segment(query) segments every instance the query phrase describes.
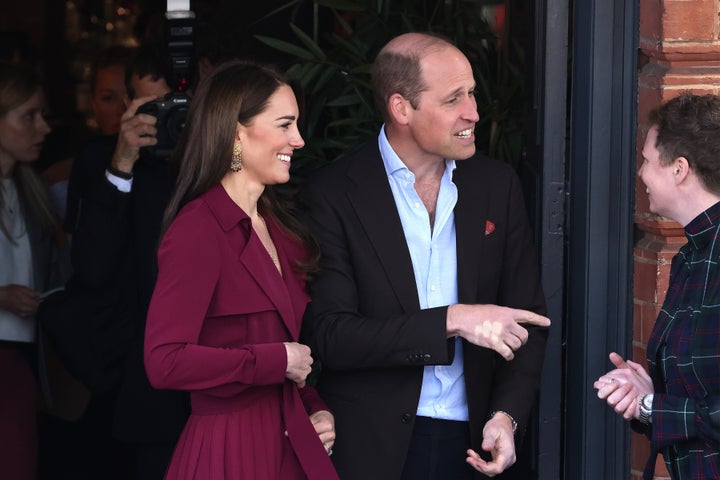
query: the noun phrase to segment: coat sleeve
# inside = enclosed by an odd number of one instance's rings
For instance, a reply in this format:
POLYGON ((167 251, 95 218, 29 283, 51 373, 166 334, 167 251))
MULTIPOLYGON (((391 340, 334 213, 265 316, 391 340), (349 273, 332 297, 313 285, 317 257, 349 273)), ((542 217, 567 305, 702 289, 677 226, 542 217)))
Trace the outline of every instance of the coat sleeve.
POLYGON ((720 399, 716 396, 710 396, 700 400, 663 394, 654 394, 652 424, 645 430, 649 435, 654 448, 661 449, 671 445, 698 438, 715 449, 720 451, 720 399))
POLYGON ((180 215, 165 235, 158 254, 159 274, 148 313, 144 351, 145 367, 151 384, 156 388, 192 391, 202 390, 206 393, 221 396, 231 396, 251 386, 278 384, 284 382, 287 363, 287 354, 283 343, 248 344, 237 348, 222 348, 197 344, 220 277, 222 258, 222 232, 208 211, 200 215, 180 215))
POLYGON ((71 188, 79 191, 73 194, 79 196, 78 205, 70 209, 74 212, 69 214, 74 217, 77 209, 77 218, 70 228, 72 235, 72 257, 74 277, 78 283, 86 288, 106 288, 115 284, 118 271, 122 270, 131 248, 131 205, 133 192, 121 192, 105 178, 105 167, 110 161, 106 158, 91 157, 78 157, 73 167, 70 180, 71 188))
POLYGON ((311 415, 316 412, 323 410, 330 411, 330 409, 320 396, 316 389, 311 386, 307 385, 304 387, 299 389, 299 393, 303 404, 308 415, 311 415))

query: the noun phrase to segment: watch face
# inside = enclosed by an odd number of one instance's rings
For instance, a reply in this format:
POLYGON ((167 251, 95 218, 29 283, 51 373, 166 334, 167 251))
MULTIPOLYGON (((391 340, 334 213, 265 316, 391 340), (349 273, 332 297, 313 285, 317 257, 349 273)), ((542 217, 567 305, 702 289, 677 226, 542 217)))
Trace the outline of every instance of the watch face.
POLYGON ((650 409, 652 408, 653 395, 647 395, 643 397, 643 401, 642 402, 644 407, 649 410, 650 409))

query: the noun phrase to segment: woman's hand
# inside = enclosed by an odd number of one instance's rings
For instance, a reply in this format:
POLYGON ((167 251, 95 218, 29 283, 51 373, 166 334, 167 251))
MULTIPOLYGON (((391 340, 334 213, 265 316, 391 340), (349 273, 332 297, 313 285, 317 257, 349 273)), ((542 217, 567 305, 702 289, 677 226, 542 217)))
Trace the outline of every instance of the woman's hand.
POLYGON ((329 455, 331 455, 336 436, 335 431, 334 416, 329 411, 321 410, 314 413, 309 417, 322 443, 329 455))
POLYGON ((301 388, 305 386, 305 381, 308 375, 311 371, 311 366, 313 362, 310 347, 294 342, 284 342, 287 354, 287 361, 286 378, 294 382, 301 388))
POLYGON ((642 365, 629 360, 625 360, 614 352, 609 355, 610 360, 617 368, 606 373, 597 379, 593 385, 598 391, 598 397, 605 400, 617 413, 623 416, 626 420, 639 419, 639 406, 638 399, 645 395, 653 392, 653 386, 651 378, 642 365))
POLYGON ((40 294, 36 291, 21 285, 11 284, 0 287, 0 308, 4 309, 20 317, 25 318, 34 315, 37 311, 40 302, 39 298, 40 294))

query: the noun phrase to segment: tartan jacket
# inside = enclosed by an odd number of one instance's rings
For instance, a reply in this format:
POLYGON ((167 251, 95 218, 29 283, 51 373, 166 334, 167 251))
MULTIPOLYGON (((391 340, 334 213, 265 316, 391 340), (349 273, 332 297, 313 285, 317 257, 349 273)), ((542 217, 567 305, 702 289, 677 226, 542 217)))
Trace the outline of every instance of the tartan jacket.
POLYGON ((648 364, 655 391, 652 413, 652 423, 644 429, 651 441, 651 455, 643 478, 652 479, 657 452, 662 452, 666 464, 673 479, 697 479, 720 478, 720 201, 698 216, 685 227, 687 242, 673 259, 667 295, 648 342, 648 364))

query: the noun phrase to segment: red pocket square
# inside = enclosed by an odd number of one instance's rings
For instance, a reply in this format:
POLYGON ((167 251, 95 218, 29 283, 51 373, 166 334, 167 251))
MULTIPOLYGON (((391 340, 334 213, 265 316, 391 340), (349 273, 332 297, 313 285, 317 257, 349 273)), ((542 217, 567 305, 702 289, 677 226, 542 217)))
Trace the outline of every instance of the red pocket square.
POLYGON ((491 221, 487 220, 486 222, 485 229, 485 235, 487 236, 494 232, 495 230, 495 224, 491 221))

